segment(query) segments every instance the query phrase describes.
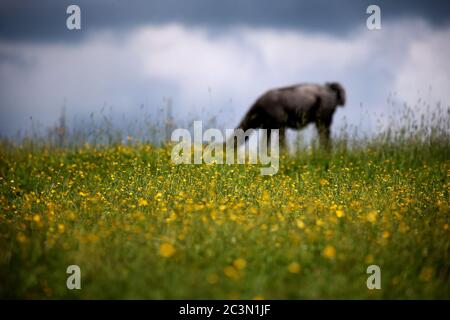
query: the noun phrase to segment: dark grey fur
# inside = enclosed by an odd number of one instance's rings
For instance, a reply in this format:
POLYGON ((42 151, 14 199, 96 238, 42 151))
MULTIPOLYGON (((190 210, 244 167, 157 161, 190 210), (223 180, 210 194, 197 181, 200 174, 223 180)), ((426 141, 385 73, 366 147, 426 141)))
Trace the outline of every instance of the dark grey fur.
POLYGON ((237 129, 243 129, 243 130, 260 128, 265 129, 279 129, 280 139, 281 146, 285 146, 285 128, 301 129, 310 123, 315 123, 319 134, 320 144, 329 149, 330 141, 330 127, 332 123, 333 114, 338 106, 344 106, 346 101, 346 94, 344 88, 338 83, 334 82, 323 85, 313 84, 300 84, 282 88, 272 89, 259 97, 244 117, 237 129))

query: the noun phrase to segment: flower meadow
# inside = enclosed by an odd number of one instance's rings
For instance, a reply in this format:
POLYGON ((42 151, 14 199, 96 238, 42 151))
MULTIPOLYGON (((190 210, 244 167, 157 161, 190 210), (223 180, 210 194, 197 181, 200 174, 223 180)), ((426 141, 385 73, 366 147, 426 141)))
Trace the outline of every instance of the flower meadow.
POLYGON ((260 176, 260 165, 176 165, 170 162, 171 146, 137 142, 102 145, 85 144, 74 147, 59 147, 43 144, 1 142, 0 150, 0 297, 34 299, 311 299, 450 299, 450 230, 449 226, 450 150, 448 130, 427 139, 408 138, 371 140, 349 147, 337 141, 331 153, 313 147, 281 155, 279 172, 272 176, 260 176), (78 265, 81 271, 81 290, 69 290, 66 285, 68 265, 78 265), (366 284, 369 265, 378 265, 381 271, 381 289, 369 290, 366 284))

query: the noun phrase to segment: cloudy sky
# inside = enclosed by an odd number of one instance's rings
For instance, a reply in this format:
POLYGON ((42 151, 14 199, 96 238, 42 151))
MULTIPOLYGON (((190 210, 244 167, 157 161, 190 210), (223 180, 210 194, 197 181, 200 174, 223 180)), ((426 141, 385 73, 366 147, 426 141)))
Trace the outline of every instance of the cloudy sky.
POLYGON ((391 113, 392 109, 405 103, 414 106, 421 98, 420 109, 440 103, 446 107, 450 102, 450 1, 421 1, 310 0, 233 0, 217 1, 201 0, 121 1, 115 0, 41 1, 1 0, 0 5, 0 135, 10 136, 30 128, 30 117, 46 126, 56 123, 63 104, 69 117, 88 117, 91 112, 98 112, 106 105, 115 115, 126 115, 128 119, 139 118, 143 111, 151 115, 166 105, 167 98, 172 98, 174 116, 183 119, 189 117, 201 120, 214 115, 220 116, 219 125, 228 128, 234 127, 257 96, 269 88, 297 83, 340 81, 348 91, 348 104, 335 115, 335 126, 345 123, 358 127, 363 131, 375 131, 377 115, 391 113), (381 7, 382 30, 371 31, 366 28, 366 9, 372 3, 381 7), (67 30, 66 25, 66 9, 72 3, 81 7, 81 30, 67 30))

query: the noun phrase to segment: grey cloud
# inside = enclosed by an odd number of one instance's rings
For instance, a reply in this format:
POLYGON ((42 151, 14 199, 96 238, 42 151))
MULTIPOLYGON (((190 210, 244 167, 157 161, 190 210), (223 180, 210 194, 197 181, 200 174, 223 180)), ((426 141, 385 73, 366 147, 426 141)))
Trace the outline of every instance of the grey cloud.
POLYGON ((321 32, 333 34, 344 34, 365 23, 366 16, 365 10, 369 4, 375 3, 381 6, 384 20, 393 20, 400 18, 418 17, 435 26, 447 25, 450 20, 450 2, 445 0, 399 0, 395 1, 343 0, 338 1, 324 0, 309 1, 293 0, 231 0, 221 1, 199 0, 140 0, 130 1, 108 0, 83 0, 73 1, 63 0, 59 1, 51 0, 29 1, 21 0, 3 0, 0 4, 0 37, 6 39, 23 39, 37 41, 59 40, 64 41, 78 41, 87 34, 98 29, 124 30, 145 24, 179 23, 216 29, 239 25, 261 27, 299 29, 304 32, 321 32), (82 8, 82 31, 69 32, 65 27, 66 11, 67 6, 76 3, 82 8))

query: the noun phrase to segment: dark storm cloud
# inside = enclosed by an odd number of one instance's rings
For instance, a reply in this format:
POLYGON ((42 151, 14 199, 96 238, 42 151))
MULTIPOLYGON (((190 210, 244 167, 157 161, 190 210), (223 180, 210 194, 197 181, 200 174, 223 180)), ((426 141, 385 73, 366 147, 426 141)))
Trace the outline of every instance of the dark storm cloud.
POLYGON ((450 1, 441 0, 398 0, 394 1, 344 0, 337 1, 325 0, 306 1, 296 0, 226 0, 222 1, 200 0, 137 0, 133 1, 99 0, 58 1, 54 0, 27 1, 21 0, 2 0, 0 4, 0 38, 40 41, 57 40, 68 41, 80 39, 89 32, 100 28, 123 30, 144 24, 157 24, 174 22, 198 26, 205 26, 210 29, 241 25, 298 29, 309 32, 323 32, 337 34, 343 34, 364 23, 366 18, 365 10, 369 4, 379 4, 382 9, 382 18, 386 20, 410 17, 421 17, 433 26, 447 25, 450 21, 450 1), (78 4, 82 10, 82 31, 70 32, 65 27, 66 9, 69 4, 78 4))

